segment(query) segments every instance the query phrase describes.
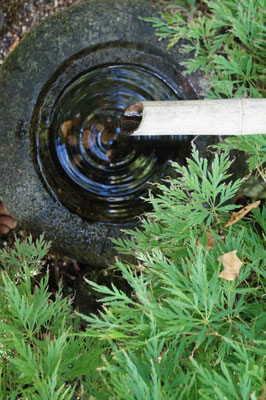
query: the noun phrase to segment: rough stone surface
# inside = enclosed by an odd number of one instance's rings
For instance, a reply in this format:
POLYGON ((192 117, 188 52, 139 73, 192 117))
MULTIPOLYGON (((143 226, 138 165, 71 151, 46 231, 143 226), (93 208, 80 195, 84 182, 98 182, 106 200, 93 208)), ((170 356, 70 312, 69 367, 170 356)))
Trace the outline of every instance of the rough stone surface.
POLYGON ((195 98, 200 94, 200 88, 197 84, 197 79, 190 77, 190 81, 184 79, 180 74, 181 68, 179 62, 185 57, 178 52, 178 47, 166 53, 165 44, 158 42, 151 25, 139 20, 139 17, 149 17, 158 14, 152 4, 141 0, 105 0, 100 2, 96 0, 89 0, 73 6, 48 18, 26 36, 5 60, 0 73, 0 195, 8 209, 24 229, 36 236, 44 232, 46 239, 52 240, 54 248, 66 255, 97 267, 104 267, 113 262, 116 253, 110 239, 120 237, 122 229, 132 225, 116 225, 86 222, 66 210, 51 197, 40 179, 34 160, 34 147, 31 129, 32 119, 38 103, 43 95, 43 88, 50 84, 60 72, 66 70, 74 59, 83 55, 98 51, 107 47, 117 49, 113 53, 113 62, 120 62, 122 57, 119 51, 119 46, 123 46, 123 53, 126 46, 135 47, 140 54, 151 54, 162 66, 163 72, 177 87, 181 85, 186 97, 195 98))

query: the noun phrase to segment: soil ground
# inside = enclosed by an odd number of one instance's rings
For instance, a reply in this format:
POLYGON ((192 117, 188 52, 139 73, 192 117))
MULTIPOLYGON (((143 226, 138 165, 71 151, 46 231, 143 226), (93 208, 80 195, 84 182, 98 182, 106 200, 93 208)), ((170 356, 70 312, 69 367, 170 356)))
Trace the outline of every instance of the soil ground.
MULTIPOLYGON (((5 57, 9 54, 22 38, 27 33, 36 25, 40 23, 44 19, 50 15, 67 7, 74 3, 77 3, 78 0, 0 0, 0 8, 3 14, 3 25, 0 31, 0 64, 2 64, 5 57)), ((1 20, 0 22, 0 29, 1 27, 1 20)))

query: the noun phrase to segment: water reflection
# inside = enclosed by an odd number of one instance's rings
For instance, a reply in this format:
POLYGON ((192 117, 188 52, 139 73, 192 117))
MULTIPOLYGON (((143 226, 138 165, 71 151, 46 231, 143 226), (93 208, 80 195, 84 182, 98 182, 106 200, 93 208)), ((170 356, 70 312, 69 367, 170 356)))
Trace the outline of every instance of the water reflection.
POLYGON ((58 100, 53 113, 53 119, 47 139, 40 140, 42 164, 47 180, 61 202, 73 212, 77 213, 84 218, 102 221, 119 222, 130 221, 144 210, 144 203, 140 197, 146 196, 151 182, 157 181, 169 174, 171 170, 169 163, 170 159, 182 161, 189 153, 189 144, 191 139, 186 136, 154 137, 150 136, 143 137, 130 137, 121 135, 119 124, 121 114, 129 105, 138 101, 163 100, 175 100, 179 98, 170 86, 162 79, 145 68, 132 65, 117 65, 98 68, 85 74, 66 88, 58 100), (48 166, 45 160, 48 150, 52 161, 48 166))

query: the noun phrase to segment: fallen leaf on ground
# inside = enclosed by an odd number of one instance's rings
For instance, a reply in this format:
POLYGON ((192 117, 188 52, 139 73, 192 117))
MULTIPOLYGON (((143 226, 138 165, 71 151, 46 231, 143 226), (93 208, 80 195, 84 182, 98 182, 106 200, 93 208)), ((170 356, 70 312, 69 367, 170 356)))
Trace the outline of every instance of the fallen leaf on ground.
POLYGON ((218 257, 218 260, 222 262, 224 269, 219 275, 219 277, 224 279, 227 280, 234 280, 238 278, 240 269, 243 263, 244 262, 240 260, 236 254, 238 250, 234 250, 232 251, 224 254, 218 257))
POLYGON ((234 224, 244 217, 250 210, 259 206, 260 202, 260 200, 257 201, 246 206, 237 212, 233 212, 230 219, 229 218, 228 222, 223 226, 228 227, 234 224))
MULTIPOLYGON (((206 233, 207 243, 205 243, 205 247, 209 250, 214 247, 215 243, 216 245, 216 240, 215 240, 213 235, 211 234, 213 233, 207 232, 206 233)), ((198 246, 200 243, 198 239, 196 242, 196 246, 198 246)))
POLYGON ((11 51, 16 47, 20 40, 20 37, 17 35, 14 36, 14 41, 12 45, 9 47, 9 51, 11 51))
POLYGON ((207 240, 207 244, 205 245, 208 250, 211 250, 209 249, 213 248, 216 243, 216 242, 213 235, 209 232, 206 232, 207 240))

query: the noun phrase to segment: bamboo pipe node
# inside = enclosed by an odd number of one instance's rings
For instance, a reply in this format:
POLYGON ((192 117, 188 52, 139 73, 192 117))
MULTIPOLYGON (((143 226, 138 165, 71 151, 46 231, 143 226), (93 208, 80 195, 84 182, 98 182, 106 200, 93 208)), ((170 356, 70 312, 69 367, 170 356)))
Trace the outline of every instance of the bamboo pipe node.
POLYGON ((266 134, 266 99, 252 99, 244 98, 242 99, 189 100, 173 101, 148 101, 138 102, 129 106, 124 112, 120 120, 121 130, 123 134, 138 136, 161 135, 233 135, 266 134))

